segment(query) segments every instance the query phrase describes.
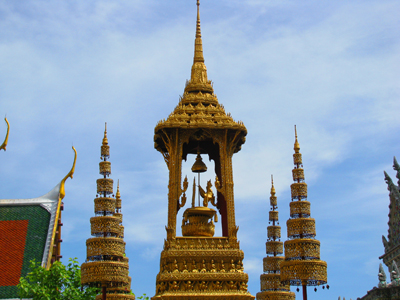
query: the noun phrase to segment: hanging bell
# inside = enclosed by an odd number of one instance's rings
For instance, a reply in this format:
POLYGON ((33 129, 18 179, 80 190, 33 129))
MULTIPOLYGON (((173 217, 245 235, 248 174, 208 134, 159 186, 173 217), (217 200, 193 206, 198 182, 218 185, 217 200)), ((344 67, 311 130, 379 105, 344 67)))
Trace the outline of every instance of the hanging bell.
POLYGON ((191 169, 193 173, 202 173, 207 171, 207 167, 202 160, 202 159, 199 152, 196 158, 196 160, 191 169))

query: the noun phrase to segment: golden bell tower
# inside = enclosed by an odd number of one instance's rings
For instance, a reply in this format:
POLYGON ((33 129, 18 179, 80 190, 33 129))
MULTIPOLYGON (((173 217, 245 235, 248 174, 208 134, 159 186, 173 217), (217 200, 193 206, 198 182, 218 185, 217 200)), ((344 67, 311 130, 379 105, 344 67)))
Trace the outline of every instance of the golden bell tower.
POLYGON ((160 121, 155 128, 155 148, 161 152, 169 170, 168 215, 167 235, 161 255, 160 270, 156 280, 156 295, 151 299, 185 299, 255 299, 247 290, 248 275, 243 272, 243 251, 240 250, 237 238, 238 227, 235 222, 232 164, 232 155, 239 151, 247 133, 246 128, 242 122, 236 122, 227 114, 214 93, 212 82, 207 77, 207 70, 204 62, 200 23, 199 0, 197 0, 197 20, 194 58, 190 80, 186 82, 184 93, 175 109, 166 120, 160 121), (191 206, 184 211, 182 223, 182 236, 177 236, 177 215, 179 210, 185 206, 187 198, 186 194, 189 184, 186 176, 182 183, 182 161, 189 158, 196 160, 191 169, 199 177, 194 179, 191 206), (214 194, 212 180, 208 180, 204 190, 200 184, 200 174, 208 169, 202 158, 208 155, 209 160, 214 162, 213 176, 216 194, 214 194), (215 225, 219 216, 222 228, 222 236, 214 237, 215 225))

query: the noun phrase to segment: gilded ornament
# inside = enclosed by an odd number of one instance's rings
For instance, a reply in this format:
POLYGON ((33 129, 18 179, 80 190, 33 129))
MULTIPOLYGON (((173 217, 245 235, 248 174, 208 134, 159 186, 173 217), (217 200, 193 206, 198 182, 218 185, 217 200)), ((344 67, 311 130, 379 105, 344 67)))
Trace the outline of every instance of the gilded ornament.
POLYGON ((316 238, 315 219, 310 218, 310 202, 307 201, 307 186, 304 181, 304 171, 301 167, 302 162, 301 158, 300 147, 297 137, 297 131, 295 126, 295 140, 294 147, 295 153, 293 156, 295 165, 292 174, 295 182, 291 185, 292 201, 290 204, 290 214, 291 218, 287 222, 287 234, 289 239, 284 243, 285 251, 285 260, 281 264, 281 283, 288 284, 297 286, 302 285, 303 289, 303 299, 307 299, 307 286, 312 285, 321 285, 327 283, 327 263, 320 260, 320 243, 316 238))
POLYGON ((98 197, 94 199, 94 211, 95 213, 102 212, 106 212, 106 214, 110 214, 114 212, 115 212, 116 206, 116 202, 114 198, 108 197, 98 197))
POLYGON ((110 175, 111 173, 111 162, 107 161, 103 161, 99 163, 100 174, 105 175, 110 175))
MULTIPOLYGON (((61 232, 60 228, 61 218, 61 212, 63 203, 62 201, 65 196, 65 183, 68 178, 72 179, 75 170, 77 155, 76 149, 72 145, 72 149, 74 152, 74 159, 73 164, 70 170, 66 176, 61 180, 60 185, 58 201, 54 224, 59 224, 53 227, 52 235, 50 244, 49 251, 47 258, 46 268, 49 269, 55 261, 60 261, 61 255, 61 232)), ((7 142, 8 137, 7 137, 5 142, 7 142)), ((6 121, 8 125, 8 121, 6 120, 6 121)))
POLYGON ((285 246, 285 257, 289 259, 298 259, 296 260, 305 259, 320 259, 320 244, 319 240, 302 238, 303 239, 295 239, 286 241, 285 246))
POLYGON ((268 233, 268 240, 266 243, 266 253, 272 256, 268 256, 263 259, 263 268, 264 274, 261 274, 260 279, 260 287, 261 291, 256 295, 257 300, 264 299, 268 299, 272 300, 277 299, 287 299, 294 300, 295 296, 294 293, 290 292, 290 287, 286 284, 282 284, 280 278, 280 267, 285 258, 285 257, 279 255, 283 253, 283 244, 280 240, 281 234, 281 230, 280 226, 276 225, 278 222, 277 199, 272 176, 271 177, 272 184, 271 189, 271 194, 270 198, 271 210, 269 213, 269 220, 273 224, 267 227, 268 233))
POLYGON ((315 219, 311 218, 298 218, 296 219, 289 219, 287 222, 287 233, 289 238, 310 237, 314 237, 316 234, 315 223, 315 219))
POLYGON ((101 179, 97 179, 96 184, 97 182, 97 193, 100 194, 106 193, 104 194, 107 195, 114 193, 113 192, 113 180, 110 178, 99 178, 101 179))
POLYGON ((105 300, 109 299, 120 300, 134 300, 135 296, 130 294, 131 279, 129 276, 129 260, 125 255, 124 228, 122 224, 121 201, 118 181, 116 199, 108 196, 113 193, 113 180, 107 177, 111 174, 111 163, 107 160, 109 157, 109 148, 106 128, 101 149, 101 161, 99 165, 100 174, 104 177, 97 180, 97 195, 94 201, 94 208, 96 216, 90 219, 92 238, 87 239, 86 243, 87 251, 87 257, 86 262, 81 265, 81 284, 88 286, 95 286, 102 289, 102 293, 95 298, 105 300))
POLYGON ((309 217, 310 215, 310 202, 309 202, 305 200, 303 201, 294 201, 290 202, 290 217, 294 218, 301 217, 309 217))

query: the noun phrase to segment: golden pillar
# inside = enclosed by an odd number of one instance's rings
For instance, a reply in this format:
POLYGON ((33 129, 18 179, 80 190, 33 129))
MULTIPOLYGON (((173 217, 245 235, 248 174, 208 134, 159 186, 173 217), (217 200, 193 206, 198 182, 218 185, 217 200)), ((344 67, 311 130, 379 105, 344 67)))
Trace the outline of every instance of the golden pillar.
POLYGON ((119 189, 119 183, 115 200, 113 193, 113 181, 109 176, 111 172, 110 152, 107 136, 107 132, 105 129, 103 141, 101 148, 101 162, 99 163, 100 173, 104 177, 97 180, 97 193, 94 204, 95 217, 90 218, 92 238, 87 239, 86 243, 87 251, 87 261, 81 265, 81 281, 82 285, 98 287, 102 289, 102 293, 95 298, 98 300, 134 300, 135 296, 130 294, 130 289, 131 279, 129 276, 129 260, 125 255, 124 228, 122 224, 121 201, 119 189))
POLYGON ((279 214, 278 210, 276 193, 273 182, 271 177, 272 183, 270 201, 271 209, 269 212, 269 223, 273 224, 267 227, 268 236, 268 240, 266 243, 266 252, 268 256, 263 259, 263 263, 264 273, 260 277, 261 292, 257 293, 256 298, 258 300, 295 300, 295 295, 292 291, 291 293, 289 284, 282 284, 280 278, 280 266, 286 257, 280 255, 283 254, 283 242, 280 241, 281 235, 281 228, 279 225, 279 214))
POLYGON ((156 294, 152 300, 165 299, 254 299, 247 290, 248 275, 243 272, 243 251, 240 250, 237 235, 238 228, 235 221, 232 164, 232 155, 239 151, 244 142, 247 131, 243 123, 234 121, 230 114, 226 114, 224 108, 218 101, 211 82, 207 77, 207 71, 204 61, 200 24, 199 1, 197 1, 197 20, 194 59, 190 79, 186 84, 184 93, 175 109, 166 120, 160 121, 155 128, 155 147, 163 156, 169 171, 168 198, 168 224, 166 228, 167 234, 160 260, 160 269, 156 281, 156 294), (183 212, 182 229, 182 236, 177 236, 177 212, 186 205, 186 192, 189 184, 187 178, 182 181, 182 160, 186 160, 190 156, 197 159, 191 170, 198 175, 198 181, 193 183, 192 205, 183 212), (215 197, 212 183, 209 179, 204 190, 200 185, 199 177, 207 168, 202 160, 202 154, 214 162, 213 177, 216 193, 215 197), (214 237, 214 224, 218 219, 219 215, 222 228, 222 236, 214 237), (216 209, 208 207, 209 203, 216 209), (196 202, 195 192, 198 197, 196 202))
POLYGON ((305 181, 304 171, 302 163, 302 155, 300 152, 300 146, 297 137, 297 132, 295 127, 295 142, 294 146, 295 154, 293 155, 295 167, 292 172, 294 182, 291 186, 291 195, 292 201, 290 204, 290 218, 287 222, 287 232, 288 240, 284 242, 285 252, 285 261, 281 263, 281 279, 282 283, 303 287, 303 299, 307 299, 307 286, 319 286, 327 283, 327 262, 320 260, 320 242, 315 238, 316 234, 315 219, 310 217, 310 202, 307 201, 307 185, 305 181))

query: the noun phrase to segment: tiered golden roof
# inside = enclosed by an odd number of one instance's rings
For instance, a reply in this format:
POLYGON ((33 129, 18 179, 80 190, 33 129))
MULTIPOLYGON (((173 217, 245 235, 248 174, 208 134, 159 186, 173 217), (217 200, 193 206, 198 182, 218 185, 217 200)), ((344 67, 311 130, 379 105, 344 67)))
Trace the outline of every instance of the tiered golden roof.
POLYGON ((207 71, 204 61, 200 23, 199 0, 197 0, 197 20, 195 44, 194 58, 191 73, 191 78, 186 83, 183 95, 180 99, 179 103, 167 119, 159 121, 155 128, 155 148, 160 151, 167 151, 165 143, 163 139, 163 130, 169 130, 178 128, 187 129, 194 129, 198 128, 211 129, 229 129, 238 133, 240 142, 235 147, 235 152, 239 151, 241 146, 245 141, 245 137, 248 132, 242 121, 234 121, 230 113, 226 113, 223 105, 219 104, 217 97, 214 93, 212 81, 208 80, 207 71))
POLYGON ((118 183, 117 195, 117 199, 113 198, 113 181, 109 176, 111 173, 111 164, 108 160, 110 156, 110 148, 108 144, 107 133, 106 127, 101 148, 101 158, 102 160, 99 164, 100 173, 104 177, 97 180, 97 193, 94 203, 95 217, 90 218, 92 238, 87 239, 86 243, 87 249, 87 261, 81 265, 81 281, 82 285, 102 287, 102 295, 98 295, 95 299, 132 300, 136 297, 130 294, 130 289, 131 279, 129 276, 129 260, 125 255, 124 229, 122 225, 121 202, 118 183))
POLYGON ((268 235, 268 240, 266 243, 266 252, 268 256, 263 259, 264 274, 260 275, 261 292, 257 293, 256 298, 258 300, 295 300, 295 295, 292 291, 291 293, 289 284, 282 284, 280 278, 280 266, 286 257, 280 255, 283 254, 283 242, 280 241, 281 235, 281 227, 278 225, 279 221, 277 207, 277 200, 276 193, 273 182, 273 178, 271 178, 272 183, 270 201, 271 209, 269 212, 269 222, 273 224, 267 227, 268 235))
POLYGON ((300 152, 300 146, 297 137, 297 132, 295 128, 295 141, 294 148, 295 152, 293 156, 295 166, 292 172, 294 182, 291 186, 291 193, 292 201, 290 204, 290 218, 287 222, 287 230, 288 240, 284 242, 285 250, 285 260, 281 265, 281 280, 283 283, 297 286, 303 285, 303 292, 306 296, 306 286, 313 286, 327 283, 327 262, 320 260, 320 243, 316 238, 315 219, 310 217, 310 202, 307 201, 307 185, 305 182, 304 171, 302 167, 302 156, 300 152))

